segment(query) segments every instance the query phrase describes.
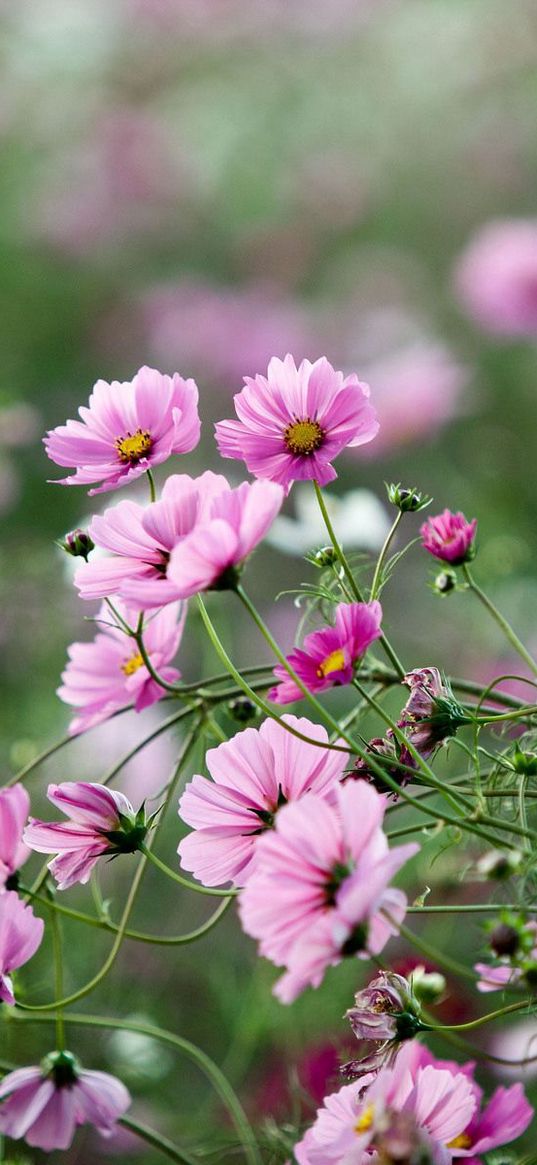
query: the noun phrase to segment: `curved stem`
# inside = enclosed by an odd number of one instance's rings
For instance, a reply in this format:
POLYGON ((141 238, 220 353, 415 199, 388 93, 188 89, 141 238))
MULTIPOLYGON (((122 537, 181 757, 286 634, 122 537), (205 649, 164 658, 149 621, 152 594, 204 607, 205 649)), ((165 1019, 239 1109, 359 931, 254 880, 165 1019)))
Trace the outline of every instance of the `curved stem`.
POLYGON ((150 502, 153 503, 157 500, 156 486, 151 468, 146 470, 146 475, 149 486, 150 494, 150 502))
POLYGON ((176 696, 181 695, 182 690, 180 685, 173 684, 162 677, 154 668, 146 649, 143 638, 143 632, 140 626, 133 636, 145 666, 154 681, 164 690, 176 696))
MULTIPOLYGON (((350 585, 353 594, 358 602, 364 602, 362 593, 357 585, 352 571, 335 533, 324 499, 321 489, 316 480, 313 483, 317 499, 325 525, 335 551, 350 585)), ((401 662, 383 633, 379 640, 400 678, 404 676, 405 670, 401 662)))
POLYGON ((370 593, 370 602, 376 598, 381 579, 381 575, 388 550, 403 516, 403 510, 398 510, 394 521, 388 532, 378 558, 375 570, 370 593))
POLYGON ((537 675, 537 664, 525 647, 509 623, 492 601, 475 581, 467 564, 463 564, 462 569, 465 578, 468 585, 496 622, 514 649, 526 663, 534 675, 537 675))
POLYGON ((143 843, 139 846, 140 850, 152 864, 171 879, 187 889, 203 894, 218 897, 236 897, 239 891, 235 889, 215 889, 196 884, 186 879, 177 873, 162 861, 143 843))
MULTIPOLYGON (((75 1025, 133 1032, 152 1038, 189 1056, 210 1082, 227 1109, 236 1128, 245 1157, 250 1165, 262 1165, 253 1131, 233 1089, 219 1068, 206 1053, 184 1038, 152 1025, 125 1020, 114 1020, 109 1018, 71 1013, 68 1021, 75 1025)), ((16 1007, 6 1019, 16 1022, 45 1023, 54 1022, 51 1016, 21 1014, 16 1007)))
POLYGON ((190 1156, 184 1149, 178 1149, 170 1140, 146 1125, 129 1117, 119 1118, 118 1124, 130 1130, 147 1143, 161 1152, 171 1160, 182 1165, 199 1165, 199 1158, 190 1156))
POLYGON ((152 732, 120 758, 120 760, 106 773, 101 782, 103 786, 107 786, 128 762, 156 738, 168 730, 168 728, 178 723, 189 716, 200 710, 200 704, 193 704, 193 705, 175 712, 160 723, 152 732))
POLYGON ((472 1030, 480 1027, 491 1021, 517 1011, 527 1008, 531 1005, 531 1000, 526 999, 522 1001, 508 1005, 502 1008, 471 1021, 462 1024, 452 1025, 433 1025, 427 1024, 427 1030, 434 1033, 438 1031, 455 1031, 453 1032, 472 1030))

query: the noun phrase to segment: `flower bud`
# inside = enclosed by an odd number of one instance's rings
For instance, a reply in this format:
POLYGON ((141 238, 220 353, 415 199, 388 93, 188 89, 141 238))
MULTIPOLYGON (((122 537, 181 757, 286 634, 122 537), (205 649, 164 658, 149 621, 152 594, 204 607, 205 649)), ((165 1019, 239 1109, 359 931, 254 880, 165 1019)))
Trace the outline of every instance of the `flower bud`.
POLYGON ((312 563, 314 565, 321 569, 335 565, 338 560, 338 556, 336 551, 333 546, 326 546, 317 550, 309 559, 312 563))
POLYGON ((248 696, 239 696, 229 702, 227 706, 228 712, 232 719, 240 723, 246 723, 256 718, 258 714, 258 707, 248 696))
POLYGON ((444 976, 438 972, 428 972, 423 968, 416 968, 411 977, 412 988, 414 995, 419 1002, 428 1005, 437 1003, 442 997, 446 990, 446 981, 444 976))
POLYGON ((67 553, 74 557, 83 557, 86 562, 90 553, 94 548, 94 543, 88 533, 80 528, 76 528, 75 530, 65 535, 64 539, 57 542, 57 545, 67 553))
POLYGON ((449 594, 457 587, 457 577, 455 571, 449 568, 448 568, 437 575, 432 585, 435 592, 442 596, 449 594))
POLYGON ((403 487, 400 482, 399 483, 386 484, 388 500, 402 512, 416 512, 427 507, 431 503, 432 498, 420 492, 414 487, 403 487))
POLYGON ((506 880, 518 871, 523 859, 522 853, 517 850, 505 851, 505 852, 494 850, 485 854, 477 863, 477 868, 480 874, 492 880, 506 880))
POLYGON ((514 752, 511 758, 514 770, 519 774, 525 776, 533 776, 537 775, 537 753, 530 751, 522 751, 517 743, 515 747, 514 752))
POLYGON ((495 954, 499 957, 504 956, 512 956, 518 951, 520 944, 520 936, 518 928, 505 922, 501 922, 495 926, 490 936, 490 945, 495 954))
POLYGON ((471 561, 475 555, 475 546, 474 542, 477 526, 477 519, 467 520, 462 512, 453 513, 446 508, 442 514, 430 517, 421 527, 422 544, 425 549, 436 558, 455 566, 471 561))

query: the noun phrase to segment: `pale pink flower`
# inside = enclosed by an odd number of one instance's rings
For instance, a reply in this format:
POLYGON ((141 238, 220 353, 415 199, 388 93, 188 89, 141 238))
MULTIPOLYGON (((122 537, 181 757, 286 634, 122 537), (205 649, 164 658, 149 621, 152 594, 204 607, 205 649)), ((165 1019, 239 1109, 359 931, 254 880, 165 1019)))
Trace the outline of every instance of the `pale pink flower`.
POLYGON ((453 735, 461 725, 470 723, 470 719, 456 700, 450 687, 435 667, 426 667, 412 670, 403 677, 403 682, 410 688, 410 695, 397 722, 398 727, 402 729, 412 744, 423 757, 428 757, 446 737, 453 735))
POLYGON ((402 892, 388 887, 392 876, 420 848, 413 843, 390 850, 381 826, 386 804, 385 799, 363 781, 334 786, 333 803, 315 793, 306 793, 300 802, 285 806, 278 812, 274 828, 258 839, 255 866, 240 897, 239 910, 245 932, 260 940, 260 953, 288 971, 274 989, 282 1002, 290 1002, 307 985, 319 986, 327 966, 338 963, 344 955, 378 954, 405 915, 406 899, 402 892))
POLYGON ((44 928, 43 920, 35 917, 30 906, 24 904, 12 890, 0 895, 0 1001, 11 1005, 15 1003, 11 978, 11 973, 23 965, 34 955, 42 940, 44 928))
POLYGON ((58 855, 47 866, 58 883, 58 889, 65 889, 78 882, 87 883, 93 868, 101 855, 135 851, 147 832, 143 810, 137 815, 128 799, 121 793, 95 783, 77 782, 65 782, 59 785, 48 785, 47 798, 69 818, 65 823, 50 823, 31 818, 24 832, 24 839, 31 849, 41 853, 54 853, 58 855))
POLYGON ((281 487, 271 482, 243 483, 232 490, 225 478, 208 471, 196 479, 177 474, 166 481, 161 500, 145 508, 124 501, 92 522, 89 533, 96 544, 112 551, 116 557, 88 562, 74 576, 83 598, 92 599, 118 593, 127 601, 147 610, 207 589, 221 589, 234 583, 244 561, 264 536, 282 505, 284 495, 281 487))
POLYGON ((39 1066, 16 1069, 4 1077, 0 1084, 0 1132, 16 1140, 22 1138, 29 1144, 47 1152, 70 1147, 76 1127, 81 1124, 90 1123, 104 1136, 108 1136, 132 1102, 128 1091, 118 1079, 105 1072, 83 1070, 69 1052, 53 1052, 39 1066))
POLYGON ((468 521, 462 512, 452 513, 447 507, 442 514, 430 517, 420 528, 423 547, 436 558, 454 565, 459 565, 470 560, 474 555, 474 540, 477 527, 477 519, 468 521))
POLYGON ((234 398, 238 420, 225 420, 216 425, 217 444, 222 457, 243 459, 253 476, 278 482, 288 490, 294 480, 314 479, 322 486, 338 476, 330 463, 346 446, 357 446, 371 441, 379 430, 375 412, 369 401, 369 387, 359 381, 354 373, 347 377, 334 369, 324 357, 313 363, 304 359, 298 368, 290 354, 282 361, 273 356, 268 366, 267 376, 245 377, 245 387, 234 398))
POLYGON ((303 718, 284 716, 285 722, 316 742, 309 744, 295 737, 275 721, 268 719, 258 729, 251 727, 239 732, 230 740, 207 752, 206 763, 213 782, 197 774, 186 787, 179 803, 179 815, 195 830, 180 842, 178 851, 183 868, 189 871, 206 886, 217 886, 230 881, 237 886, 245 885, 254 867, 258 839, 273 826, 280 808, 288 802, 297 800, 310 790, 321 796, 327 796, 341 777, 345 763, 345 754, 321 746, 329 741, 326 729, 303 718))
POLYGON ((454 273, 455 290, 463 307, 473 320, 487 332, 506 337, 533 337, 537 335, 537 219, 499 219, 488 222, 479 229, 459 258, 454 273))
POLYGON ((90 495, 119 488, 175 454, 189 452, 197 445, 200 433, 200 423, 197 409, 198 391, 193 380, 185 380, 176 373, 170 377, 148 367, 142 367, 130 382, 97 382, 89 401, 89 406, 78 409, 81 420, 71 420, 49 432, 44 442, 48 456, 59 465, 77 467, 75 475, 60 480, 60 485, 103 483, 89 491, 90 495))
POLYGON ((0 894, 5 889, 16 888, 9 885, 10 881, 28 858, 30 850, 22 843, 22 835, 24 826, 28 817, 30 802, 29 796, 25 788, 20 783, 11 787, 0 789, 0 894))
POLYGON ((382 971, 363 989, 356 993, 354 1006, 345 1013, 355 1035, 361 1044, 365 1044, 364 1055, 345 1064, 340 1070, 347 1079, 377 1070, 384 1065, 392 1062, 403 1040, 411 1038, 420 1030, 420 1005, 413 993, 412 980, 390 971, 382 971))
MULTIPOLYGON (((137 713, 159 700, 166 694, 164 689, 152 678, 134 641, 119 627, 110 622, 112 616, 105 603, 96 618, 101 629, 91 642, 75 642, 68 649, 69 661, 62 675, 63 684, 56 690, 61 699, 78 711, 71 723, 68 731, 74 736, 102 722, 120 709, 132 702, 137 713)), ((144 644, 152 666, 167 682, 177 681, 181 674, 176 668, 168 666, 178 650, 182 635, 186 613, 186 604, 171 604, 148 618, 144 632, 144 644)), ((136 628, 140 611, 117 601, 116 608, 131 627, 136 628)))
MULTIPOLYGON (((342 603, 337 606, 335 614, 335 625, 312 632, 306 636, 302 648, 296 648, 287 656, 288 662, 307 688, 312 691, 320 691, 327 688, 352 683, 355 665, 375 639, 381 635, 382 608, 378 601, 369 603, 342 603)), ((269 691, 268 698, 276 703, 286 704, 303 698, 303 693, 282 664, 274 667, 274 674, 280 683, 269 691)))

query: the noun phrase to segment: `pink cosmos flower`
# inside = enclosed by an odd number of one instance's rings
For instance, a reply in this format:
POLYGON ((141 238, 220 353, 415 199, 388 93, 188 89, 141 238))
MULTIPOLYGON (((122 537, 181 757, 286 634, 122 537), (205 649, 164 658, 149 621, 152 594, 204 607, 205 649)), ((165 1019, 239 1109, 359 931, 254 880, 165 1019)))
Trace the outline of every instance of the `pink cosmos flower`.
POLYGON ((347 377, 335 370, 323 356, 314 363, 304 359, 297 370, 293 357, 288 354, 283 361, 273 357, 268 366, 267 376, 245 377, 245 387, 234 398, 238 421, 226 420, 216 424, 216 437, 220 454, 225 457, 243 459, 253 476, 279 482, 287 491, 294 480, 314 479, 323 486, 338 476, 330 463, 346 446, 356 446, 372 441, 378 430, 377 416, 369 401, 370 389, 353 374, 347 377))
POLYGON ((207 752, 206 762, 213 781, 196 774, 187 786, 179 802, 179 814, 195 831, 181 841, 178 851, 182 866, 206 886, 217 886, 230 881, 237 886, 245 885, 254 867, 255 854, 260 837, 272 827, 282 805, 297 800, 310 791, 326 797, 341 778, 346 754, 318 746, 329 741, 324 727, 303 718, 284 716, 285 722, 319 743, 309 744, 292 735, 276 722, 268 718, 259 729, 251 727, 239 732, 230 740, 207 752))
POLYGON ((119 488, 175 454, 188 452, 197 445, 200 433, 200 422, 197 409, 198 391, 194 380, 183 380, 176 372, 170 377, 148 367, 142 367, 130 382, 97 382, 89 401, 89 408, 79 408, 80 420, 71 420, 49 432, 44 442, 48 456, 60 466, 77 466, 75 475, 60 480, 60 485, 103 483, 88 492, 92 495, 119 488))
MULTIPOLYGON (((308 689, 315 692, 334 686, 347 684, 352 681, 356 662, 361 658, 371 643, 381 635, 382 608, 378 601, 367 603, 340 603, 336 609, 334 626, 310 633, 305 638, 303 647, 295 649, 287 658, 293 669, 308 689)), ((268 698, 277 704, 285 704, 303 698, 303 693, 289 675, 283 665, 277 665, 274 669, 274 674, 281 682, 268 692, 268 698)))
POLYGON ((459 565, 470 560, 474 555, 474 541, 477 525, 477 519, 468 521, 462 512, 452 513, 447 507, 442 514, 431 517, 420 527, 423 547, 436 558, 454 565, 459 565))
POLYGON ((34 955, 42 940, 44 929, 44 922, 35 916, 30 906, 25 905, 15 892, 9 891, 0 896, 0 1000, 12 1006, 15 1002, 10 974, 24 964, 34 955))
POLYGON ((40 1067, 19 1068, 8 1074, 0 1083, 0 1132, 14 1139, 24 1138, 26 1142, 47 1152, 70 1147, 76 1127, 81 1124, 90 1123, 104 1136, 108 1136, 131 1103, 129 1092, 118 1079, 104 1072, 83 1070, 69 1052, 54 1052, 44 1059, 40 1067))
POLYGON ((30 851, 22 842, 22 832, 28 816, 30 805, 30 801, 27 791, 20 783, 9 788, 0 789, 0 895, 5 888, 10 889, 9 883, 20 867, 26 861, 30 851))
POLYGON ((458 260, 454 274, 455 289, 464 309, 487 332, 501 336, 535 336, 537 332, 537 219, 499 219, 487 223, 480 228, 458 260))
POLYGON ((88 562, 75 574, 75 583, 84 599, 93 599, 119 593, 124 599, 145 609, 163 605, 205 589, 224 587, 265 534, 281 506, 284 497, 282 488, 270 482, 243 483, 233 490, 224 477, 207 472, 195 479, 182 475, 173 475, 165 484, 161 500, 144 508, 128 501, 120 503, 92 521, 90 535, 96 544, 111 551, 115 557, 88 562))
POLYGON ((240 897, 239 908, 244 931, 260 940, 259 953, 288 969, 274 990, 282 1002, 290 1002, 308 985, 319 986, 326 968, 339 962, 343 956, 378 954, 405 915, 406 895, 388 886, 393 875, 419 848, 415 843, 390 849, 381 827, 386 801, 363 781, 333 787, 333 803, 315 793, 306 793, 300 802, 283 807, 277 815, 275 827, 258 838, 255 865, 240 897))
MULTIPOLYGON (((136 645, 121 628, 110 623, 111 613, 104 604, 97 617, 102 628, 92 642, 76 642, 68 648, 69 661, 62 675, 63 684, 57 690, 59 698, 79 711, 69 726, 69 734, 76 735, 100 723, 131 702, 139 712, 162 698, 165 690, 150 676, 136 645)), ((153 668, 169 682, 179 679, 181 674, 176 668, 168 666, 170 660, 175 656, 181 640, 186 614, 186 604, 172 604, 158 612, 147 621, 144 633, 144 643, 153 668)), ((136 627, 140 611, 117 601, 116 608, 131 627, 136 627)))
POLYGON ((47 866, 58 882, 58 889, 65 889, 78 882, 87 883, 94 865, 103 854, 134 851, 146 833, 146 826, 137 817, 131 804, 123 794, 98 784, 82 782, 66 782, 59 785, 48 785, 47 796, 51 803, 68 816, 67 823, 49 823, 31 818, 24 832, 24 840, 36 852, 58 854, 47 866))
POLYGON ((412 1038, 420 1029, 421 1004, 413 993, 412 977, 408 979, 391 971, 382 971, 374 977, 366 987, 356 993, 354 1006, 346 1012, 345 1016, 349 1021, 355 1035, 360 1042, 364 1055, 343 1065, 339 1071, 348 1079, 377 1071, 383 1066, 392 1063, 404 1040, 412 1038))

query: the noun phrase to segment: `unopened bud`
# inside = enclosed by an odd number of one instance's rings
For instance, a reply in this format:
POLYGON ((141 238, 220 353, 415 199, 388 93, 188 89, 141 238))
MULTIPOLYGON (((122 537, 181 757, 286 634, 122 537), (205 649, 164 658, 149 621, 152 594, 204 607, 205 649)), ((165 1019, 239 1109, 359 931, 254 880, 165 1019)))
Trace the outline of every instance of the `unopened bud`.
POLYGON ((495 954, 499 957, 504 956, 511 956, 515 954, 519 948, 520 944, 520 937, 519 932, 516 927, 504 922, 495 926, 490 936, 490 945, 495 954))
POLYGON ((333 546, 326 546, 317 550, 313 555, 310 561, 320 569, 332 566, 338 561, 338 556, 333 546))
POLYGON ((517 850, 505 851, 490 851, 481 858, 477 864, 477 868, 479 873, 492 880, 506 880, 518 871, 523 859, 521 852, 517 850))
POLYGON ((438 594, 443 596, 452 592, 457 586, 457 577, 455 571, 451 569, 447 569, 440 572, 436 577, 433 584, 433 590, 438 594))
POLYGON ((88 533, 80 528, 76 528, 75 530, 65 535, 64 539, 57 542, 58 546, 71 556, 78 557, 83 557, 86 562, 89 555, 94 548, 94 543, 88 533))
POLYGON ((236 721, 240 723, 246 723, 254 719, 258 714, 258 707, 248 696, 239 696, 228 703, 228 711, 230 716, 236 721))
POLYGON ((446 979, 440 972, 427 972, 419 967, 412 975, 411 979, 413 992, 419 1002, 427 1005, 436 1003, 444 996, 446 989, 446 979))
POLYGON ((428 506, 432 500, 428 495, 423 494, 414 487, 404 487, 399 483, 386 484, 388 500, 402 512, 416 512, 421 510, 428 506))
POLYGON ((533 776, 537 775, 537 753, 530 751, 522 751, 517 743, 511 759, 515 770, 519 774, 525 776, 533 776))

